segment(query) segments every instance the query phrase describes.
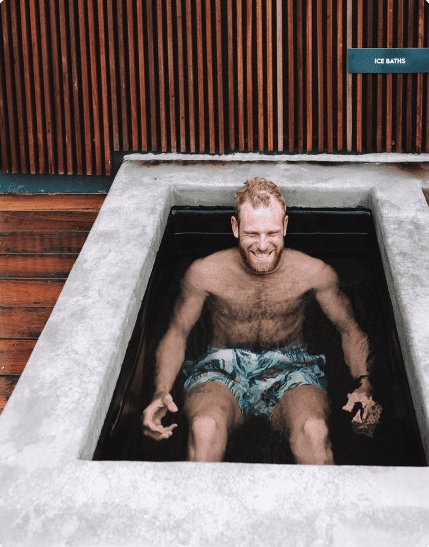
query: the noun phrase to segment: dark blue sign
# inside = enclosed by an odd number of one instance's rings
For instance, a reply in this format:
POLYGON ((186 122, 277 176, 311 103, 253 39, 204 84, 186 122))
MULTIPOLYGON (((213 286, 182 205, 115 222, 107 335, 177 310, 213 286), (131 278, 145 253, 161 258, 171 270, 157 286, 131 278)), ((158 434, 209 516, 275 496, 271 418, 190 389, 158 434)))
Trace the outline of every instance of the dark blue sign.
POLYGON ((425 73, 429 72, 429 48, 348 48, 348 73, 425 73))

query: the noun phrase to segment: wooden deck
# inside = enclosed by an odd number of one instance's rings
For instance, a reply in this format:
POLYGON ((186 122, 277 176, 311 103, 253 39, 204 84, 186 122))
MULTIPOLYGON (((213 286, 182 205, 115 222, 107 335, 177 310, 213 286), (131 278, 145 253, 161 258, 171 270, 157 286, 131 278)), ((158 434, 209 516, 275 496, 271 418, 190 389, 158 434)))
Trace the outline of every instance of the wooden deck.
POLYGON ((13 390, 49 317, 57 299, 103 203, 106 196, 98 194, 53 194, 49 195, 7 194, 0 196, 0 414, 13 390))

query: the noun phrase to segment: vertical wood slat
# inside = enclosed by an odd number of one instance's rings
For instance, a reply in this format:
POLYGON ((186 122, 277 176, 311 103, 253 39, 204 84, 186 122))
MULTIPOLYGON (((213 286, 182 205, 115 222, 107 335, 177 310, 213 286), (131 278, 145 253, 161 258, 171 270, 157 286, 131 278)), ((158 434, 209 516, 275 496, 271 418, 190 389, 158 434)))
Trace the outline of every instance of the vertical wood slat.
POLYGON ((22 43, 22 50, 25 88, 25 98, 27 118, 27 133, 28 143, 29 165, 29 170, 31 174, 35 174, 37 169, 36 153, 36 145, 37 135, 36 137, 34 114, 32 100, 32 91, 30 77, 30 65, 29 61, 31 53, 30 52, 30 46, 31 40, 29 36, 28 13, 28 8, 25 1, 21 0, 20 3, 21 23, 22 43))
POLYGON ((84 138, 85 158, 85 170, 86 174, 92 174, 92 139, 91 130, 89 88, 88 74, 87 57, 87 51, 84 4, 82 0, 78 0, 79 24, 80 45, 81 57, 81 65, 82 89, 83 111, 84 138))
POLYGON ((64 157, 63 134, 62 115, 63 111, 62 104, 62 91, 60 79, 59 56, 58 51, 57 18, 57 14, 56 10, 57 0, 49 0, 50 24, 51 46, 53 83, 54 101, 54 116, 56 128, 55 138, 57 147, 57 172, 60 174, 64 174, 65 170, 64 163, 64 157))
POLYGON ((235 150, 235 127, 234 90, 234 57, 233 34, 233 23, 232 2, 227 2, 227 17, 228 39, 228 96, 229 118, 229 148, 231 151, 235 150))
POLYGON ((252 87, 252 0, 247 0, 246 23, 246 62, 247 84, 247 119, 248 151, 253 151, 253 104, 252 87))
MULTIPOLYGON (((145 33, 143 25, 143 0, 137 0, 137 20, 138 54, 139 80, 140 112, 140 125, 141 145, 141 149, 144 153, 148 150, 147 135, 147 123, 146 100, 146 87, 145 64, 145 60, 144 37, 145 33)), ((103 0, 99 0, 100 4, 103 0)))
POLYGON ((327 75, 327 152, 332 153, 334 149, 334 123, 333 104, 333 9, 332 0, 327 0, 327 63, 326 67, 327 75))
POLYGON ((343 75, 343 39, 342 32, 343 34, 342 13, 342 0, 337 1, 337 100, 338 104, 337 109, 337 149, 340 153, 343 149, 343 75))
MULTIPOLYGON (((426 75, 426 137, 425 141, 426 143, 426 147, 425 149, 426 153, 429 153, 429 73, 427 74, 426 75)), ((427 24, 426 29, 426 34, 427 38, 426 47, 429 47, 429 14, 427 14, 427 19, 426 17, 427 24)))
POLYGON ((160 114, 161 136, 161 152, 167 152, 167 137, 166 112, 165 89, 164 55, 163 38, 163 26, 162 17, 163 9, 162 0, 157 0, 157 21, 158 43, 158 52, 159 74, 159 94, 160 114))
POLYGON ((17 114, 17 122, 19 149, 20 172, 27 173, 26 148, 27 150, 24 109, 22 90, 22 81, 20 65, 19 61, 21 56, 18 29, 18 21, 17 6, 16 1, 10 3, 11 32, 12 34, 12 51, 14 68, 15 82, 15 91, 17 114))
POLYGON ((14 112, 15 106, 15 96, 12 82, 13 64, 11 58, 11 47, 9 31, 10 30, 9 17, 9 3, 5 2, 1 5, 2 13, 3 47, 6 85, 7 109, 9 131, 8 132, 8 138, 10 147, 11 165, 11 169, 12 173, 19 173, 18 158, 18 147, 16 131, 16 124, 14 112))
POLYGON ((256 0, 256 29, 257 37, 256 41, 257 57, 257 99, 258 109, 257 113, 258 121, 258 150, 263 152, 264 148, 264 96, 263 92, 265 84, 263 70, 263 50, 262 27, 262 0, 256 0))
MULTIPOLYGON (((295 148, 295 101, 294 66, 294 19, 293 0, 288 0, 287 10, 288 42, 288 108, 288 135, 289 151, 293 152, 295 148)), ((283 107, 282 110, 282 116, 281 120, 282 124, 282 139, 283 137, 283 107)), ((279 1, 279 11, 281 8, 281 1, 279 1)), ((280 69, 282 72, 282 65, 280 69)), ((282 83, 282 90, 283 88, 283 81, 282 83)))
MULTIPOLYGON (((373 123, 372 119, 373 113, 373 100, 372 84, 373 76, 372 74, 367 74, 367 134, 366 141, 367 151, 372 150, 372 127, 373 123)), ((368 0, 367 9, 367 47, 371 48, 373 44, 373 0, 368 0)))
POLYGON ((92 103, 93 126, 95 161, 95 175, 102 175, 102 158, 101 145, 100 122, 99 108, 98 89, 98 80, 96 60, 95 35, 94 10, 94 0, 88 0, 88 31, 90 56, 92 103))
POLYGON ((49 68, 50 68, 49 50, 50 48, 47 42, 48 28, 47 23, 46 4, 46 0, 39 0, 40 34, 41 43, 42 61, 43 84, 44 94, 44 102, 45 120, 47 147, 48 163, 48 174, 54 174, 56 170, 56 166, 54 156, 54 138, 55 140, 53 113, 51 93, 51 85, 49 68))
POLYGON ((180 152, 186 152, 186 137, 185 114, 185 92, 184 69, 183 50, 182 9, 181 0, 176 0, 177 30, 177 44, 178 66, 179 84, 178 88, 179 94, 179 119, 180 141, 180 152))
POLYGON ((223 154, 225 150, 224 141, 224 116, 223 93, 222 54, 222 32, 221 9, 221 0, 216 0, 215 7, 216 37, 216 48, 217 70, 217 75, 218 111, 218 120, 219 134, 218 138, 219 146, 219 154, 223 154))
MULTIPOLYGON (((98 0, 99 41, 100 68, 101 74, 101 83, 102 105, 103 119, 102 117, 103 132, 104 157, 105 173, 108 177, 111 174, 112 166, 112 155, 110 138, 109 115, 108 92, 107 69, 105 29, 104 5, 103 0, 98 0)), ((143 125, 144 120, 142 120, 143 125)))
MULTIPOLYGON (((392 118, 393 110, 392 82, 393 78, 391 73, 386 74, 386 143, 385 147, 387 153, 392 151, 392 126, 393 122, 392 118)), ((387 0, 387 41, 386 48, 393 48, 393 0, 387 0)))
POLYGON ((167 38, 167 49, 168 71, 168 93, 170 117, 170 134, 171 152, 177 152, 176 123, 175 89, 174 80, 173 51, 173 46, 172 13, 171 2, 167 0, 166 5, 167 38))
POLYGON ((71 115, 72 113, 70 95, 70 70, 68 62, 68 45, 66 25, 67 19, 65 5, 65 0, 60 0, 58 4, 59 10, 60 36, 62 76, 64 109, 65 143, 66 165, 66 170, 67 174, 73 174, 74 170, 72 139, 72 124, 71 115))
MULTIPOLYGON (((405 150, 407 153, 411 152, 411 148, 412 144, 411 141, 412 133, 411 135, 412 127, 412 94, 413 90, 412 81, 413 74, 407 74, 406 83, 407 81, 406 92, 406 96, 405 101, 408 106, 406 109, 405 132, 406 134, 405 146, 405 150)), ((407 47, 413 47, 413 19, 409 15, 408 19, 407 38, 407 47)), ((408 14, 413 13, 414 7, 414 0, 408 0, 408 14)))
MULTIPOLYGON (((423 111, 423 73, 417 73, 417 90, 416 113, 416 152, 421 154, 422 144, 422 133, 423 111)), ((419 1, 417 11, 418 25, 417 48, 423 48, 424 30, 424 3, 419 1)))
POLYGON ((205 126, 204 103, 204 84, 203 61, 203 49, 202 26, 202 9, 201 4, 202 0, 196 0, 196 11, 197 33, 197 44, 198 66, 198 104, 199 126, 199 149, 200 153, 205 152, 205 126))
POLYGON ((306 27, 306 43, 307 47, 306 64, 307 62, 306 71, 306 93, 307 115, 307 152, 311 152, 313 149, 313 116, 312 85, 313 81, 312 64, 312 0, 307 0, 306 27))
POLYGON ((272 18, 272 0, 267 0, 266 10, 267 40, 267 145, 268 151, 274 151, 274 133, 273 104, 273 58, 272 49, 273 45, 272 40, 272 35, 273 31, 272 27, 273 23, 272 18))
POLYGON ((74 140, 75 147, 76 171, 79 176, 84 173, 84 163, 82 145, 81 122, 81 111, 79 98, 80 94, 80 90, 78 74, 77 57, 75 13, 75 0, 69 0, 69 19, 71 67, 71 77, 73 104, 73 113, 75 141, 74 140))
MULTIPOLYGON (((347 71, 346 78, 347 83, 346 98, 346 125, 347 131, 346 140, 347 152, 352 152, 353 123, 352 110, 352 83, 353 81, 352 74, 347 71)), ((347 50, 352 47, 352 0, 347 0, 347 50)))
POLYGON ((304 41, 303 26, 302 2, 297 2, 297 26, 296 24, 297 31, 297 92, 298 110, 297 122, 298 128, 298 151, 303 153, 304 149, 304 96, 303 73, 303 39, 304 41))
POLYGON ((147 24, 148 50, 149 89, 150 99, 150 114, 151 136, 151 145, 152 151, 156 151, 158 149, 157 130, 156 104, 158 104, 155 86, 155 66, 153 22, 152 0, 146 0, 147 24))
MULTIPOLYGON (((10 171, 8 139, 6 112, 5 108, 7 100, 3 83, 4 72, 3 40, 0 40, 0 139, 1 161, 1 169, 6 173, 10 171)), ((3 11, 0 5, 0 28, 3 28, 2 23, 3 11)))
MULTIPOLYGON (((362 74, 357 74, 356 81, 356 93, 357 97, 356 104, 356 149, 357 153, 362 153, 362 136, 363 114, 362 91, 362 74)), ((363 0, 358 0, 358 4, 357 8, 358 12, 357 21, 357 47, 362 49, 363 45, 363 0)))
POLYGON ((126 0, 117 0, 117 23, 118 49, 119 67, 120 89, 120 100, 121 108, 120 106, 122 131, 122 148, 125 152, 129 150, 128 126, 127 105, 126 72, 125 71, 126 62, 125 53, 124 34, 123 25, 123 2, 126 0))
POLYGON ((323 153, 324 147, 324 102, 323 79, 323 34, 322 11, 322 3, 318 1, 316 5, 317 9, 317 19, 316 23, 317 27, 317 47, 318 89, 318 116, 317 120, 318 128, 318 151, 323 153))
POLYGON ((237 83, 238 105, 238 119, 239 141, 239 151, 244 151, 245 134, 244 123, 244 73, 243 50, 243 40, 242 17, 243 17, 242 10, 242 0, 236 0, 237 14, 237 83))
MULTIPOLYGON (((382 94, 383 84, 383 74, 377 74, 377 102, 376 113, 377 117, 376 138, 376 151, 381 153, 382 149, 382 138, 383 128, 382 124, 383 116, 383 104, 384 98, 382 94)), ((379 48, 383 47, 383 2, 378 2, 377 25, 377 47, 379 48)))
POLYGON ((214 155, 215 151, 215 131, 214 108, 213 60, 212 51, 211 13, 211 9, 210 0, 206 0, 205 4, 206 14, 206 41, 207 75, 207 86, 208 90, 207 97, 209 121, 209 152, 214 155))
POLYGON ((194 92, 194 79, 193 56, 193 43, 192 20, 191 0, 186 0, 186 22, 187 44, 187 54, 188 76, 188 94, 189 116, 189 130, 190 152, 194 154, 196 150, 195 133, 195 115, 194 92))
POLYGON ((133 7, 136 1, 130 0, 126 0, 126 31, 128 38, 128 65, 129 91, 131 123, 131 150, 138 150, 139 145, 138 128, 138 117, 137 84, 136 67, 134 43, 134 16, 133 7))
MULTIPOLYGON (((283 119, 284 111, 283 88, 283 27, 282 0, 276 0, 276 42, 277 64, 277 119, 278 151, 282 152, 284 148, 284 136, 283 119)), ((291 0, 288 0, 288 10, 291 3, 291 0)), ((290 100, 290 95, 289 97, 288 105, 290 100)))
POLYGON ((120 149, 119 129, 118 112, 118 104, 116 80, 115 44, 114 37, 114 21, 113 6, 112 2, 107 2, 106 5, 107 11, 108 33, 109 61, 110 80, 111 92, 111 107, 112 125, 113 147, 113 151, 119 151, 120 149))
MULTIPOLYGON (((403 74, 398 73, 396 76, 396 125, 395 146, 395 150, 397 153, 402 152, 402 141, 403 101, 403 74)), ((404 13, 404 0, 398 0, 398 6, 397 29, 398 34, 397 39, 397 48, 403 48, 403 35, 404 13)))

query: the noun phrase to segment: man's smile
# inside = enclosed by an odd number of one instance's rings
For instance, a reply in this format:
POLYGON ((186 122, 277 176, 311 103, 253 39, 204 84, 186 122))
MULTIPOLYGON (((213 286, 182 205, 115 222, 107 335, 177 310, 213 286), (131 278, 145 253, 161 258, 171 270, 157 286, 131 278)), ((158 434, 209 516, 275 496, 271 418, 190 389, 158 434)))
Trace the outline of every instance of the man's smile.
POLYGON ((268 258, 274 251, 273 249, 272 251, 265 253, 259 253, 255 251, 251 251, 252 254, 257 258, 261 259, 268 258))

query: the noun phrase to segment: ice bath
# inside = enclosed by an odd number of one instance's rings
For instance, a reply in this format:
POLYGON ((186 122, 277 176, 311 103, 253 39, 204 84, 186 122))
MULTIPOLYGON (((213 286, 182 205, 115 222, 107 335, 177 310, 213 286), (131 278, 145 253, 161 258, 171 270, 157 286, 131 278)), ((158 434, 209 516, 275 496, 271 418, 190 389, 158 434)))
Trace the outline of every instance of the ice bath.
POLYGON ((31 357, 0 419, 0 543, 5 546, 118 545, 235 545, 282 545, 287 537, 298 545, 424 546, 429 540, 429 470, 427 466, 401 465, 350 465, 326 466, 248 463, 195 464, 181 461, 93 461, 94 455, 172 206, 231 206, 233 195, 246 179, 260 175, 280 186, 289 207, 345 209, 367 208, 372 214, 401 351, 427 463, 428 459, 429 371, 429 210, 418 178, 393 164, 347 164, 325 165, 291 162, 292 157, 260 157, 254 162, 243 156, 226 161, 222 158, 193 161, 143 161, 144 157, 127 158, 120 170, 31 357))
MULTIPOLYGON (((339 335, 315 302, 310 306, 305 326, 307 338, 315 354, 321 353, 327 357, 326 371, 331 407, 330 429, 336 463, 346 465, 427 465, 410 396, 379 251, 371 212, 367 209, 314 209, 288 208, 289 225, 285 243, 287 247, 299 250, 321 259, 335 268, 339 276, 342 290, 350 299, 358 322, 371 339, 375 357, 374 374, 377 390, 384 407, 383 419, 373 436, 356 435, 352 429, 351 417, 340 409, 345 403, 346 387, 351 380, 347 375, 347 367, 342 359, 339 335)), ((179 428, 168 441, 159 443, 141 435, 141 412, 151 400, 156 347, 165 331, 180 288, 180 280, 186 267, 195 259, 236 245, 231 229, 230 218, 235 210, 226 208, 173 207, 137 321, 109 410, 94 456, 95 460, 176 461, 185 459, 187 429, 188 425, 182 413, 165 417, 168 423, 179 422, 179 428)), ((260 417, 250 420, 233 435, 224 460, 245 463, 294 463, 288 444, 272 431, 270 423, 260 417)), ((210 319, 206 310, 195 327, 188 341, 187 359, 195 360, 207 350, 211 328, 210 319)), ((183 408, 183 376, 179 375, 172 398, 183 408)))

